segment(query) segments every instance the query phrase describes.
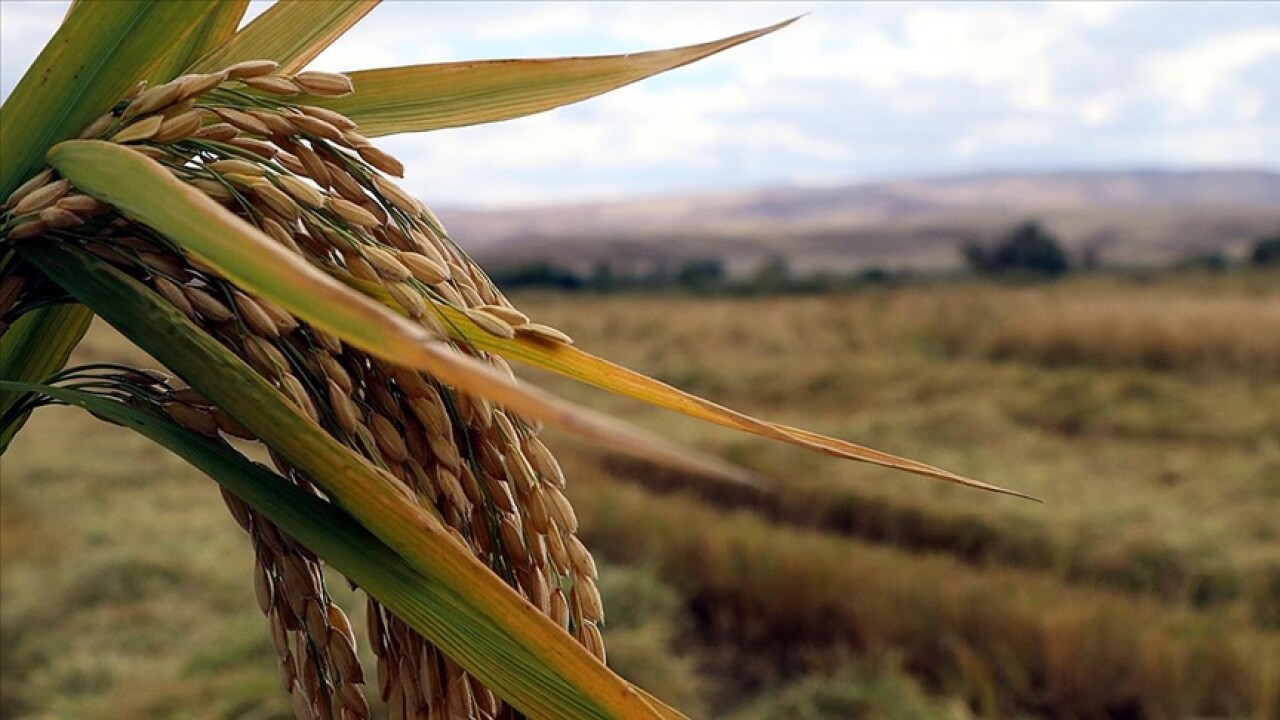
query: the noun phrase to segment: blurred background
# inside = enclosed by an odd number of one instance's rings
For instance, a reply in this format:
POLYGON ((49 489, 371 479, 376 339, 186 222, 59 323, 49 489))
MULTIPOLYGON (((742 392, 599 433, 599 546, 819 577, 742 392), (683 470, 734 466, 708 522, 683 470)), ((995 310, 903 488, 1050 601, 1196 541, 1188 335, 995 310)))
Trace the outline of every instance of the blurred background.
MULTIPOLYGON (((601 98, 518 121, 385 140, 410 170, 406 182, 532 318, 565 329, 585 349, 737 409, 877 447, 1045 498, 1043 506, 832 460, 677 417, 528 370, 529 381, 778 479, 772 495, 713 488, 552 435, 588 544, 601 559, 611 665, 692 715, 747 720, 854 718, 1280 718, 1280 3, 389 3, 378 8, 314 64, 328 70, 469 59, 629 52, 699 42, 810 13, 780 33, 601 98)), ((250 584, 251 550, 209 481, 141 439, 69 410, 40 410, 0 466, 0 716, 18 718, 282 718, 291 716, 250 584)), ((67 3, 0 2, 0 93, 8 93, 54 30, 67 3)), ((77 359, 145 362, 106 327, 95 327, 77 359)))

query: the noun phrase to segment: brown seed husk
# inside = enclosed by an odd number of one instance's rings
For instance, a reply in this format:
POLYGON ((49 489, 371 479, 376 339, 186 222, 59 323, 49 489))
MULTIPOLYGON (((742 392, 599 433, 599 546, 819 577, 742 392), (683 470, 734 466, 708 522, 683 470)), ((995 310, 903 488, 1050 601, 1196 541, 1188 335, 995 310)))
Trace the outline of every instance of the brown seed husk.
POLYGON ((177 82, 169 82, 152 88, 143 92, 127 106, 122 116, 126 120, 136 116, 152 113, 173 103, 178 100, 181 90, 181 84, 177 82))
POLYGON ((227 306, 203 289, 185 285, 182 290, 184 294, 198 313, 205 318, 214 323, 222 323, 234 319, 235 315, 227 306))
POLYGON ((81 194, 71 194, 57 201, 56 206, 85 217, 103 213, 110 208, 92 196, 81 194))
POLYGON ((276 175, 275 179, 284 190, 298 202, 312 209, 319 209, 325 206, 325 195, 314 187, 296 177, 289 175, 276 175))
POLYGON ((280 332, 276 324, 258 302, 243 293, 236 291, 233 295, 233 301, 241 318, 253 333, 265 338, 275 338, 279 336, 280 332))
POLYGON ((164 406, 165 412, 177 423, 187 429, 208 437, 218 437, 218 426, 211 414, 188 405, 174 402, 164 406))
POLYGON ((213 161, 205 164, 206 168, 221 175, 232 175, 250 177, 264 177, 267 171, 261 164, 237 158, 213 161))
POLYGON ((400 282, 412 277, 412 272, 391 253, 376 246, 369 245, 361 248, 361 252, 364 258, 373 267, 380 277, 393 282, 400 282))
POLYGON ((293 76, 294 81, 307 92, 316 96, 329 97, 340 97, 351 94, 354 90, 351 80, 347 76, 335 73, 312 71, 304 71, 293 76))
POLYGON ((23 183, 9 195, 5 204, 4 208, 13 208, 20 202, 34 191, 47 185, 52 182, 53 174, 53 169, 47 168, 23 183))
POLYGON ((147 140, 157 133, 164 121, 163 117, 159 115, 151 115, 122 129, 110 138, 111 142, 122 144, 147 140))
POLYGON ((467 308, 463 311, 473 322, 483 330, 497 337, 509 339, 515 337, 515 330, 505 320, 478 308, 467 308))
POLYGON ((108 112, 95 120, 90 124, 78 135, 78 139, 95 139, 101 137, 110 127, 116 121, 117 117, 112 113, 108 112))
POLYGON ((246 111, 250 115, 262 122, 268 129, 272 135, 285 136, 289 136, 295 134, 294 128, 280 113, 262 110, 251 109, 246 111))
POLYGON ((55 203, 66 195, 71 189, 70 183, 66 178, 50 182, 29 192, 12 207, 12 215, 24 215, 37 212, 55 203))
POLYGON ((343 220, 367 228, 376 227, 379 223, 376 217, 362 207, 340 197, 328 196, 326 200, 327 208, 343 220))
POLYGON ((240 131, 233 124, 222 122, 212 124, 202 127, 193 134, 193 138, 217 141, 226 141, 236 137, 240 131))
POLYGON ((420 319, 427 315, 429 311, 426 301, 417 289, 403 282, 389 282, 385 287, 395 302, 402 307, 409 316, 415 319, 420 319))
POLYGON ((434 285, 449 279, 447 266, 423 254, 414 252, 401 252, 398 257, 402 264, 408 268, 414 278, 428 285, 434 285))
POLYGON ((188 110, 188 111, 165 120, 152 138, 155 142, 164 143, 172 143, 190 137, 202 126, 202 113, 196 110, 188 110))
POLYGON ((192 321, 197 321, 197 313, 179 286, 162 276, 157 275, 152 280, 156 289, 169 303, 173 305, 192 321))
POLYGON ((410 215, 417 215, 420 210, 420 203, 397 185, 377 175, 372 175, 372 182, 376 190, 394 206, 403 212, 410 215))
POLYGON ((229 78, 240 79, 270 74, 279 67, 279 62, 267 59, 241 61, 228 67, 224 71, 229 78))
POLYGON ((288 96, 300 94, 302 90, 298 85, 288 78, 276 75, 257 75, 259 76, 237 78, 247 86, 277 95, 288 96))
POLYGON ((535 322, 531 322, 520 326, 515 329, 523 336, 546 343, 571 345, 574 341, 571 337, 556 328, 535 322))
POLYGON ((265 141, 243 136, 238 136, 226 142, 228 144, 266 160, 272 160, 279 151, 275 145, 265 141))
POLYGON ((39 219, 44 222, 52 229, 67 229, 77 227, 84 224, 84 220, 80 215, 56 206, 52 206, 41 210, 38 215, 39 219))
POLYGON ((205 95, 227 79, 228 75, 226 71, 220 71, 214 73, 191 75, 179 79, 179 91, 178 96, 179 100, 186 100, 205 95))
POLYGON ((404 165, 390 155, 370 144, 357 147, 358 154, 367 163, 375 168, 395 177, 404 178, 404 165))
POLYGON ((321 107, 309 105, 300 105, 297 109, 302 113, 325 121, 341 130, 351 130, 357 127, 356 123, 340 113, 321 107))
POLYGON ((286 115, 286 119, 297 131, 334 142, 340 142, 343 138, 340 130, 326 121, 309 115, 299 113, 286 115))

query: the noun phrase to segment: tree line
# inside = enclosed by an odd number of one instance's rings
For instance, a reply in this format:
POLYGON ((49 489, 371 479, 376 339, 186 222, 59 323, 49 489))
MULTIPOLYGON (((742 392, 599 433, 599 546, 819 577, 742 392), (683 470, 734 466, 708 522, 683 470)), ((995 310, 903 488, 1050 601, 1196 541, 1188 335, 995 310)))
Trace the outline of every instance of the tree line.
MULTIPOLYGON (((843 288, 899 282, 911 278, 911 273, 872 268, 843 273, 797 273, 783 256, 766 257, 752 272, 735 275, 729 273, 723 260, 717 257, 699 257, 678 261, 655 261, 643 267, 602 262, 585 271, 542 260, 491 270, 491 276, 499 286, 512 289, 549 289, 573 292, 682 292, 694 294, 754 295, 811 293, 843 288)), ((1052 279, 1080 269, 1095 269, 1101 264, 1095 254, 1087 252, 1077 263, 1072 261, 1058 238, 1037 221, 1026 221, 1013 228, 992 245, 969 243, 960 248, 966 267, 973 274, 999 278, 1052 279)), ((1255 240, 1244 262, 1255 267, 1280 267, 1280 233, 1255 240)), ((1176 266, 1186 268, 1223 269, 1232 263, 1219 252, 1187 257, 1176 266)))

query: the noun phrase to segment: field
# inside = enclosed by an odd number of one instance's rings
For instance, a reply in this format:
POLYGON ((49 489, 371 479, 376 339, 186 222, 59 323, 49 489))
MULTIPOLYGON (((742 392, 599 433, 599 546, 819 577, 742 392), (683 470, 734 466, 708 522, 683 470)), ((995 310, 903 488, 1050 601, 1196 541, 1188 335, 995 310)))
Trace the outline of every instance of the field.
MULTIPOLYGON (((733 299, 638 296, 529 295, 514 299, 531 317, 569 331, 582 347, 738 409, 895 452, 1041 497, 1044 505, 985 494, 819 456, 708 426, 532 371, 522 375, 569 397, 751 468, 777 481, 770 493, 731 488, 601 454, 568 438, 555 436, 587 543, 602 559, 611 665, 696 716, 754 720, 793 718, 1280 718, 1280 276, 1242 273, 1080 278, 1049 285, 922 283, 809 297, 733 299)), ((158 448, 74 411, 42 410, 4 458, 0 490, 0 714, 7 718, 284 718, 290 716, 251 587, 249 545, 223 508, 215 485, 158 448)), ((79 360, 135 358, 107 328, 95 327, 79 360)))

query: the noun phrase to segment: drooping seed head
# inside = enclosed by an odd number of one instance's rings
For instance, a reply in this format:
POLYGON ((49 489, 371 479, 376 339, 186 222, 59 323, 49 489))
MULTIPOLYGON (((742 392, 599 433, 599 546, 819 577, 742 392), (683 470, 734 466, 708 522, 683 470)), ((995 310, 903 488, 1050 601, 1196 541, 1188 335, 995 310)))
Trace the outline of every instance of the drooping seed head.
POLYGON ((202 113, 195 110, 189 110, 181 114, 170 118, 162 123, 152 138, 156 143, 170 143, 185 139, 195 133, 202 125, 202 113))
POLYGON ((324 97, 340 97, 351 94, 354 90, 351 80, 346 76, 341 74, 315 71, 304 71, 293 76, 293 80, 309 94, 324 97))
POLYGON ((279 67, 279 63, 272 60, 261 59, 243 61, 233 64, 225 69, 228 78, 241 79, 269 74, 273 72, 279 67))
POLYGON ((37 212, 55 203, 66 195, 71 190, 70 182, 65 179, 60 179, 30 190, 13 205, 12 210, 13 215, 24 215, 37 212))
POLYGON ((298 84, 286 77, 277 75, 259 75, 257 76, 236 78, 248 86, 269 93, 282 96, 291 96, 300 94, 302 90, 298 84))
POLYGON ((133 117, 152 113, 177 101, 181 91, 181 84, 177 82, 169 82, 149 89, 143 92, 127 106, 122 117, 127 120, 133 117))

